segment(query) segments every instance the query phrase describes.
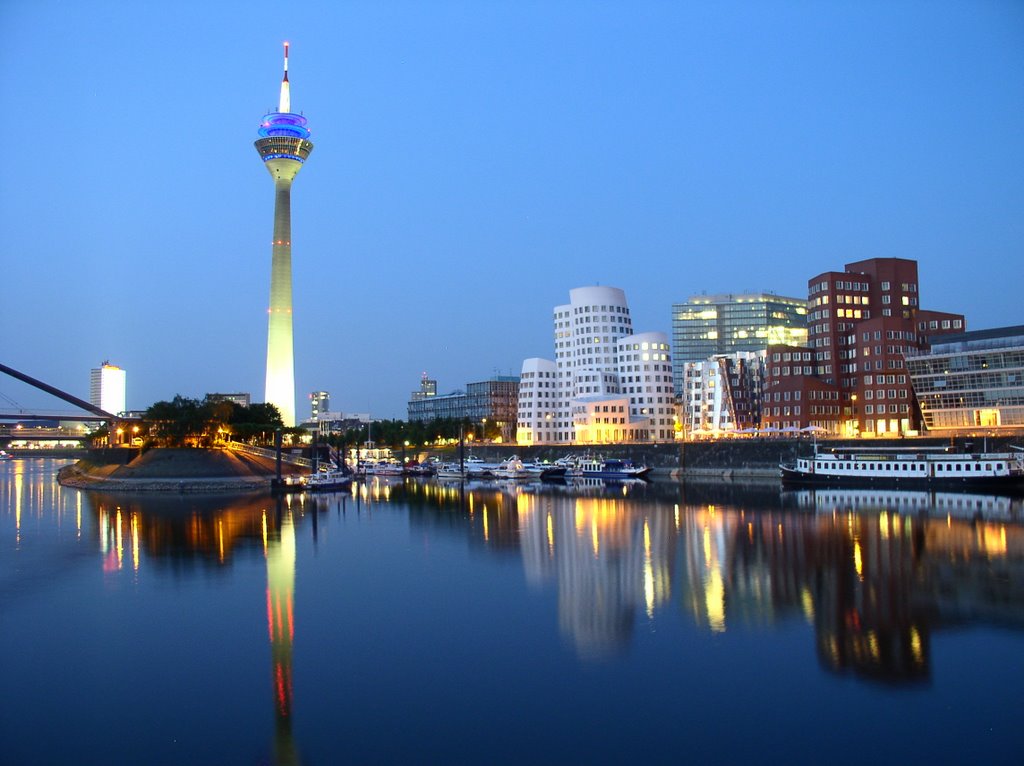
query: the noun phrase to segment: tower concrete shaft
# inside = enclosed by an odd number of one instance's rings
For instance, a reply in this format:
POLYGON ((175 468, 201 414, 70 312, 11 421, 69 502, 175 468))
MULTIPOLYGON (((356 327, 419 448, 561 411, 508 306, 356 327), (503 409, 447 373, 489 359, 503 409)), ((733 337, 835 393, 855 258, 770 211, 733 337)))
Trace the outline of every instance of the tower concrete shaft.
POLYGON ((275 184, 275 201, 272 252, 270 300, 268 312, 268 324, 265 401, 277 407, 286 426, 295 426, 295 395, 293 339, 293 308, 291 270, 291 236, 290 197, 292 182, 312 150, 305 118, 290 111, 290 86, 288 80, 288 46, 286 42, 284 74, 278 111, 266 114, 259 130, 260 138, 254 144, 275 184))

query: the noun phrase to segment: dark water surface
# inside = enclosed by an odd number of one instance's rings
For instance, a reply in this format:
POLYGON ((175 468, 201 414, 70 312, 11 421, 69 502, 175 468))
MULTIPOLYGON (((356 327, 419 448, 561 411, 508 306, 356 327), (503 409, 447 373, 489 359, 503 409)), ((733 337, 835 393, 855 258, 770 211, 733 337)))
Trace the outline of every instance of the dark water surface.
POLYGON ((1024 671, 1024 530, 1019 499, 921 493, 805 492, 667 483, 621 487, 443 486, 429 482, 377 481, 347 494, 300 498, 106 495, 59 488, 54 479, 60 460, 15 460, 0 465, 0 762, 137 764, 541 763, 1021 763, 1024 744, 1020 697, 1024 671))

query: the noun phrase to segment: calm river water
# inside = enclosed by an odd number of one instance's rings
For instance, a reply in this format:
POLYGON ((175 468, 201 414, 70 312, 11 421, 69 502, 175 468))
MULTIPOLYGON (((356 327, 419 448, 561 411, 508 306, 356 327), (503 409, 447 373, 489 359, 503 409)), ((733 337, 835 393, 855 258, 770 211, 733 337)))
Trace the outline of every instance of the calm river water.
POLYGON ((1024 745, 1020 697, 1024 671, 1024 523, 1019 499, 921 493, 807 492, 666 483, 619 487, 448 486, 416 481, 372 482, 348 494, 300 498, 107 495, 60 488, 54 477, 63 460, 14 460, 0 465, 0 762, 14 764, 630 763, 1020 763, 1024 745))

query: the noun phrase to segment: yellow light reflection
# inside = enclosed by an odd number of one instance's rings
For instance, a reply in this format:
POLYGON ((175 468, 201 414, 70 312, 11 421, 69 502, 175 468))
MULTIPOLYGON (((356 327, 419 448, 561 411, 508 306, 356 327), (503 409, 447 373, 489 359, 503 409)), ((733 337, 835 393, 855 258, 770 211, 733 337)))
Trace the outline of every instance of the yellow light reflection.
POLYGON ((123 546, 122 519, 121 509, 118 507, 116 512, 115 541, 115 545, 117 557, 118 569, 121 569, 123 564, 123 555, 124 551, 123 546))
POLYGON ((99 507, 98 518, 99 544, 101 553, 106 554, 109 549, 109 540, 108 517, 106 509, 102 506, 99 507))
POLYGON ((801 603, 803 612, 809 624, 813 624, 815 612, 814 607, 813 598, 808 588, 804 587, 801 592, 801 603))
POLYGON ((132 550, 133 570, 137 572, 139 568, 140 558, 139 524, 138 515, 134 511, 131 515, 131 538, 132 550))
POLYGON ((858 538, 854 540, 854 562, 855 570, 860 580, 863 581, 863 566, 861 546, 858 538))
POLYGON ((264 555, 266 559, 268 547, 268 535, 267 514, 265 509, 262 514, 262 520, 261 524, 262 528, 262 539, 264 555))
POLYGON ((920 635, 916 627, 911 627, 910 631, 911 647, 912 654, 916 664, 922 663, 923 659, 922 644, 920 635))
POLYGON ((719 633, 725 632, 726 628, 725 617, 725 599, 724 584, 719 570, 715 568, 710 573, 705 584, 705 606, 708 614, 709 626, 712 632, 719 633))
POLYGON ((647 519, 645 519, 643 529, 643 538, 645 555, 644 572, 644 591, 646 610, 648 618, 653 618, 655 601, 655 591, 650 527, 647 519))
POLYGON ((547 539, 549 553, 549 557, 554 557, 554 538, 553 519, 550 511, 547 515, 546 523, 547 539))

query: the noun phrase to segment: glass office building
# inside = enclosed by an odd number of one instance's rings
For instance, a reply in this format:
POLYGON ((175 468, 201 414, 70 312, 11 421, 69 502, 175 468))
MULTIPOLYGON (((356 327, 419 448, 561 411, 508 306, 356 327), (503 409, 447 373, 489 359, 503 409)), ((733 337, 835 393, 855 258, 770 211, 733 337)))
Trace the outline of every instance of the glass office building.
POLYGON ((925 427, 929 430, 995 431, 1024 428, 1024 326, 1013 326, 946 336, 933 340, 930 351, 908 357, 906 361, 913 388, 920 406, 925 427))
POLYGON ((677 396, 683 393, 686 363, 705 361, 716 355, 763 351, 770 345, 803 346, 807 341, 807 300, 768 293, 693 296, 684 303, 672 304, 672 336, 674 388, 677 396))

